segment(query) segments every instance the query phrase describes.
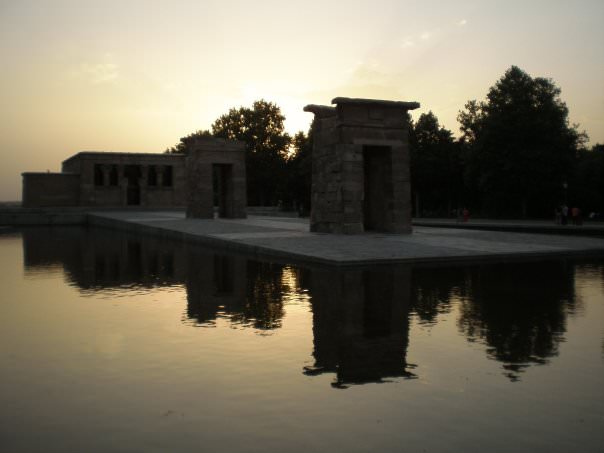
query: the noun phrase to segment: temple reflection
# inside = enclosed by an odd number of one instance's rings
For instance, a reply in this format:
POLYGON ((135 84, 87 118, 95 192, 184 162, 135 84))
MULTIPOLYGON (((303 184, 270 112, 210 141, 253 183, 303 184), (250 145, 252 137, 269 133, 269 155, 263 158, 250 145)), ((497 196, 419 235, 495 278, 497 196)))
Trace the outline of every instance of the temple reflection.
MULTIPOLYGON (((459 332, 469 340, 486 345, 486 355, 502 364, 503 374, 516 381, 527 367, 546 363, 559 353, 559 344, 564 341, 567 319, 576 309, 575 274, 580 265, 568 260, 559 260, 525 263, 437 267, 402 265, 376 266, 366 268, 298 267, 258 261, 239 255, 220 252, 185 242, 100 229, 62 228, 23 229, 24 264, 26 273, 37 276, 36 269, 62 266, 66 280, 84 292, 95 293, 105 291, 125 295, 132 289, 139 291, 159 287, 172 286, 185 288, 187 305, 183 313, 183 323, 211 328, 220 319, 266 333, 282 326, 287 302, 303 294, 311 303, 314 336, 313 365, 303 368, 306 375, 334 373, 334 387, 399 378, 415 378, 414 368, 407 363, 410 323, 436 324, 441 316, 455 316, 459 332)), ((604 276, 601 266, 596 271, 604 276)))
POLYGON ((144 238, 120 232, 81 228, 45 228, 25 229, 23 233, 24 259, 25 272, 48 263, 62 263, 67 281, 84 291, 91 291, 132 287, 148 288, 183 284, 182 276, 187 271, 182 253, 183 246, 176 243, 154 238, 144 238))
POLYGON ((25 273, 30 272, 40 266, 62 265, 67 281, 84 292, 140 290, 166 286, 183 286, 187 292, 186 322, 207 326, 213 325, 217 318, 225 318, 236 324, 267 330, 279 327, 283 316, 283 293, 282 274, 283 266, 251 261, 241 256, 220 254, 207 249, 182 242, 105 230, 53 228, 38 228, 23 230, 24 258, 25 273))
POLYGON ((264 330, 268 330, 280 327, 283 314, 283 289, 281 279, 281 266, 253 261, 249 261, 240 257, 201 253, 197 251, 196 253, 188 253, 188 272, 186 276, 187 300, 187 317, 201 325, 212 325, 218 317, 229 318, 231 322, 264 330))
POLYGON ((311 283, 315 365, 304 369, 306 374, 313 375, 329 372, 337 374, 333 386, 339 387, 370 382, 379 382, 392 377, 415 377, 408 369, 406 354, 409 341, 410 279, 411 272, 409 266, 390 266, 359 270, 311 270, 311 283))

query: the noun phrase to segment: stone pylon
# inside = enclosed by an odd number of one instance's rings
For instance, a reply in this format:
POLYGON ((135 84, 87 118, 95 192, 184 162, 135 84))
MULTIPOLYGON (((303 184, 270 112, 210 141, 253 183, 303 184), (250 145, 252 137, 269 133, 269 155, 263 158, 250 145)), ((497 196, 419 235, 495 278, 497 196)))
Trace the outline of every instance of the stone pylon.
POLYGON ((411 209, 408 128, 408 111, 419 107, 420 103, 338 97, 331 101, 336 106, 308 105, 303 110, 314 113, 312 164, 312 188, 311 231, 320 232, 354 234, 366 231, 376 231, 394 233, 411 233, 411 209))

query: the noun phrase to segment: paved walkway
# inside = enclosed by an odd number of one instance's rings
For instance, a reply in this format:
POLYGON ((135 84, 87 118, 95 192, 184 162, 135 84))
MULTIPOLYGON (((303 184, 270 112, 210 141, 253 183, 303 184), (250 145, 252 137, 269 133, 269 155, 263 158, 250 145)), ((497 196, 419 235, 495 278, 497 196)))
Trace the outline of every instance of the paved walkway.
POLYGON ((600 221, 585 221, 582 226, 568 225, 557 225, 553 221, 541 220, 518 220, 496 219, 471 219, 467 222, 460 222, 454 219, 413 218, 413 224, 419 226, 472 229, 498 231, 529 232, 571 235, 604 237, 604 222, 600 221))
POLYGON ((415 227, 412 235, 401 235, 377 233, 367 233, 359 235, 339 235, 308 232, 308 219, 254 216, 243 219, 217 219, 211 220, 185 219, 184 213, 171 211, 117 211, 89 213, 90 224, 180 238, 266 256, 285 258, 292 261, 318 262, 341 265, 350 265, 401 262, 413 262, 532 258, 554 255, 579 255, 596 254, 604 256, 604 239, 598 238, 456 229, 452 228, 415 227))

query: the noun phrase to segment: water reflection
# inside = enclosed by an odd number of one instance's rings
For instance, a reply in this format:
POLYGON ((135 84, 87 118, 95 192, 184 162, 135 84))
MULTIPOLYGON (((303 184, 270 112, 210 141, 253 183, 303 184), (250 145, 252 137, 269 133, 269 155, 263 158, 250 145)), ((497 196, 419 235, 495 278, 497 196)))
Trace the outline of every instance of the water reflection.
POLYGON ((178 243, 143 238, 118 232, 80 228, 59 227, 27 229, 23 231, 24 267, 27 275, 38 268, 47 266, 51 263, 62 265, 68 282, 86 292, 91 292, 104 289, 112 289, 133 287, 148 288, 181 284, 186 267, 183 261, 182 248, 178 243))
POLYGON ((280 327, 283 314, 283 290, 280 277, 281 266, 245 260, 241 257, 202 253, 198 250, 188 252, 188 271, 185 277, 187 293, 187 317, 201 325, 213 325, 217 317, 229 318, 232 323, 264 330, 268 330, 280 327))
POLYGON ((315 365, 305 368, 305 373, 310 375, 332 372, 337 375, 332 386, 342 388, 350 384, 381 382, 388 377, 415 377, 407 368, 406 357, 409 338, 410 282, 411 271, 410 266, 398 266, 358 270, 313 270, 311 274, 311 285, 315 365))
POLYGON ((413 310, 421 324, 436 324, 439 314, 446 314, 450 312, 452 308, 452 301, 466 296, 467 289, 466 273, 464 267, 452 267, 450 268, 418 268, 414 269, 411 289, 413 302, 413 310))
POLYGON ((113 289, 112 295, 134 290, 164 286, 185 286, 187 295, 186 321, 198 325, 213 326, 217 318, 226 318, 235 324, 268 330, 280 327, 283 314, 283 299, 282 266, 248 260, 240 256, 219 254, 195 245, 158 238, 132 235, 121 232, 76 228, 26 229, 23 234, 25 274, 36 275, 35 268, 46 267, 49 263, 62 264, 68 282, 87 293, 113 289))
POLYGON ((527 367, 546 363, 557 355, 566 330, 567 317, 575 311, 575 263, 564 260, 542 262, 439 268, 404 265, 375 267, 362 269, 298 268, 248 259, 242 256, 220 253, 190 244, 152 237, 143 237, 119 232, 78 228, 42 228, 23 231, 25 272, 34 275, 36 269, 62 265, 68 281, 86 293, 110 290, 116 294, 161 286, 185 287, 187 304, 183 322, 198 326, 213 326, 220 317, 239 327, 251 327, 264 334, 281 327, 287 302, 294 294, 308 293, 311 302, 314 340, 313 365, 303 368, 306 375, 334 373, 334 387, 371 382, 381 382, 390 378, 412 378, 422 374, 407 363, 407 352, 413 340, 409 338, 410 323, 417 321, 421 325, 436 326, 441 316, 455 316, 459 332, 470 341, 485 344, 486 355, 502 364, 503 373, 511 380, 518 380, 527 367))
POLYGON ((518 380, 520 372, 531 364, 543 364, 558 354, 558 346, 564 339, 567 313, 573 309, 574 297, 573 275, 566 262, 545 262, 536 267, 530 264, 517 264, 509 269, 497 264, 469 271, 469 290, 471 297, 464 300, 460 307, 459 328, 471 339, 480 338, 486 342, 488 355, 504 363, 506 374, 511 380, 518 380))
POLYGON ((503 363, 504 374, 513 381, 518 380, 523 369, 532 364, 544 364, 558 353, 558 346, 564 339, 567 315, 573 312, 575 307, 573 265, 566 261, 549 261, 536 263, 493 264, 452 269, 420 269, 414 276, 415 313, 422 321, 436 323, 438 314, 448 312, 454 299, 459 307, 458 326, 470 341, 480 341, 486 345, 488 356, 503 363))

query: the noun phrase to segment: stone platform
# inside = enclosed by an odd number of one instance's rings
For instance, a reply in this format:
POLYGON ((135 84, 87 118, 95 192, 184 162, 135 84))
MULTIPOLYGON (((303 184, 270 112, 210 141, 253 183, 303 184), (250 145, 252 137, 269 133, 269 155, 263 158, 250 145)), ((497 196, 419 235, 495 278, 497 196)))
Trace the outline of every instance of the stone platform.
POLYGON ((358 265, 409 262, 436 262, 532 259, 559 256, 604 255, 604 239, 600 238, 540 234, 430 227, 415 227, 412 235, 369 233, 357 235, 343 235, 309 232, 308 219, 260 217, 251 216, 246 219, 185 219, 184 212, 170 211, 105 211, 88 213, 88 223, 92 225, 175 238, 244 252, 265 258, 282 261, 318 263, 334 265, 358 265))

